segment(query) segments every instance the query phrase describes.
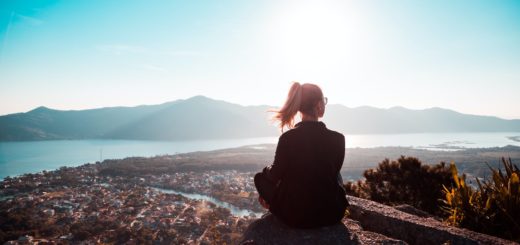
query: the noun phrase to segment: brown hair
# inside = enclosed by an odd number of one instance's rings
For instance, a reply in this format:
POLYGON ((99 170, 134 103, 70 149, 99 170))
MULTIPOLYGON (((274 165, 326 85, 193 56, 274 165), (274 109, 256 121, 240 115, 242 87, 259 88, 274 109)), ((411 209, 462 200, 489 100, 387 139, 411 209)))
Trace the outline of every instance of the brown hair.
POLYGON ((279 121, 279 126, 282 131, 285 126, 289 128, 294 128, 294 118, 298 111, 299 112, 310 115, 314 115, 316 113, 315 108, 319 101, 323 100, 323 94, 320 87, 314 84, 306 83, 302 85, 298 82, 294 82, 291 86, 285 102, 281 109, 272 111, 276 113, 273 118, 275 121, 279 121))

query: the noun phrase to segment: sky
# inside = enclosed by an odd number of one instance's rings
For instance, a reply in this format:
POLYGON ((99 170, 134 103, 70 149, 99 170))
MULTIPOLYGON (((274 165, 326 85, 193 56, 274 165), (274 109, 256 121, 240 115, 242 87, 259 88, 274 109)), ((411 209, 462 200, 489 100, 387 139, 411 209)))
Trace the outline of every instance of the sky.
POLYGON ((350 107, 369 106, 384 108, 399 106, 414 109, 441 107, 469 114, 488 115, 511 119, 520 117, 520 1, 445 0, 347 1, 266 0, 250 1, 150 1, 80 0, 70 1, 40 0, 22 1, 0 0, 0 115, 27 111, 42 106, 63 110, 162 103, 202 95, 243 105, 282 105, 292 81, 318 83, 331 103, 350 107))

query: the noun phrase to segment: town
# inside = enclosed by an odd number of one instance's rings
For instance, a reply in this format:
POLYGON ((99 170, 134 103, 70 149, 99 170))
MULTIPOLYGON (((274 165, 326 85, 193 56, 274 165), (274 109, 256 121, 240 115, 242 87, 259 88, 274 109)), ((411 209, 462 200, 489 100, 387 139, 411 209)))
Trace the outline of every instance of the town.
POLYGON ((257 212, 262 212, 263 210, 257 200, 258 196, 253 183, 253 173, 241 173, 234 170, 228 171, 209 171, 200 173, 191 171, 189 172, 176 173, 172 175, 166 174, 159 176, 150 175, 140 179, 148 186, 154 186, 162 188, 176 190, 188 193, 196 193, 210 196, 220 201, 228 203, 241 209, 248 209, 257 212))
POLYGON ((190 244, 237 243, 244 230, 258 214, 263 211, 257 201, 258 195, 254 189, 252 179, 253 173, 230 170, 221 171, 183 172, 170 174, 133 176, 113 176, 99 174, 100 164, 86 164, 75 168, 63 167, 57 170, 6 178, 0 184, 0 243, 15 244, 30 242, 42 242, 73 243, 81 241, 96 243, 119 243, 190 244), (235 215, 228 209, 204 200, 187 198, 182 195, 165 193, 162 189, 205 195, 238 208, 251 210, 250 215, 235 215))

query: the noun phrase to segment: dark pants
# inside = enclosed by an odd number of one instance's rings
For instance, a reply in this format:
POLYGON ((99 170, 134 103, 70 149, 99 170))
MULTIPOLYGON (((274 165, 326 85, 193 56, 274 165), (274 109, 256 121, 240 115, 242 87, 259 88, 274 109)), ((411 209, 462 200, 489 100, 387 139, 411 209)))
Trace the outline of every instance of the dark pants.
MULTIPOLYGON (((276 188, 276 185, 267 178, 263 172, 258 172, 254 177, 254 183, 257 190, 261 198, 265 200, 270 205, 273 199, 276 188)), ((339 186, 343 189, 343 182, 342 177, 340 173, 339 172, 337 178, 339 186)))
POLYGON ((262 171, 261 173, 257 173, 254 177, 254 183, 257 190, 261 198, 265 200, 268 204, 271 204, 273 199, 276 188, 276 185, 269 180, 262 171))

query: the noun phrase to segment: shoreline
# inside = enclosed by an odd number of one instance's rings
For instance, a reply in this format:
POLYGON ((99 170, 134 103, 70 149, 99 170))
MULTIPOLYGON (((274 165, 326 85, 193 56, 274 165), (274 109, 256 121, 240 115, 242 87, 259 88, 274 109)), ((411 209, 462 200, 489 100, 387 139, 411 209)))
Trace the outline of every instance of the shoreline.
MULTIPOLYGON (((441 162, 451 163, 453 160, 457 165, 478 164, 492 163, 500 161, 500 157, 511 157, 514 162, 520 161, 520 146, 511 145, 500 147, 468 148, 459 147, 447 150, 427 149, 423 148, 400 146, 386 146, 363 148, 364 147, 346 148, 345 160, 343 165, 342 172, 345 180, 358 179, 347 172, 352 171, 359 175, 363 171, 368 168, 377 166, 378 163, 386 158, 395 159, 402 155, 415 157, 427 164, 435 164, 441 162)), ((274 152, 276 148, 276 144, 253 144, 238 147, 226 148, 214 150, 200 151, 172 154, 164 154, 152 156, 131 156, 122 158, 110 159, 106 159, 101 162, 72 163, 67 165, 63 165, 53 169, 45 169, 40 171, 26 172, 11 176, 0 176, 0 182, 9 177, 13 178, 31 174, 56 171, 63 167, 71 168, 80 167, 87 164, 94 164, 106 162, 123 162, 128 159, 141 159, 146 161, 146 159, 169 158, 184 158, 188 155, 191 160, 198 159, 202 165, 208 166, 203 161, 214 162, 211 156, 223 159, 228 159, 230 166, 236 165, 233 159, 225 155, 234 154, 239 157, 246 157, 253 172, 255 165, 259 171, 263 166, 269 165, 274 157, 274 152), (256 155, 257 159, 252 158, 256 155)), ((238 166, 238 170, 243 169, 244 166, 238 166)), ((217 161, 217 164, 223 164, 223 161, 217 161)), ((203 170, 199 166, 198 170, 203 170)), ((463 166, 462 170, 466 170, 463 166)))
MULTIPOLYGON (((52 171, 58 169, 62 166, 75 167, 87 163, 93 163, 107 159, 124 159, 130 157, 144 157, 169 156, 178 154, 231 149, 239 147, 266 147, 274 150, 273 146, 277 143, 278 137, 260 137, 258 138, 221 139, 177 141, 127 140, 103 140, 99 139, 67 140, 31 141, 15 142, 0 142, 0 181, 8 176, 14 177, 29 173, 36 173, 42 171, 52 171)), ((371 150, 379 159, 370 158, 370 163, 382 160, 386 157, 394 158, 399 154, 382 155, 378 153, 389 148, 403 151, 403 154, 409 155, 410 149, 431 151, 441 155, 451 155, 446 152, 462 152, 473 149, 478 149, 484 151, 500 146, 512 145, 520 147, 520 132, 490 132, 468 133, 458 132, 460 133, 424 133, 402 134, 345 134, 347 152, 354 152, 358 150, 371 150)), ((419 158, 430 153, 415 152, 411 155, 419 158)), ((354 166, 367 165, 356 160, 354 166)), ((347 160, 344 165, 351 166, 351 161, 347 160)))

